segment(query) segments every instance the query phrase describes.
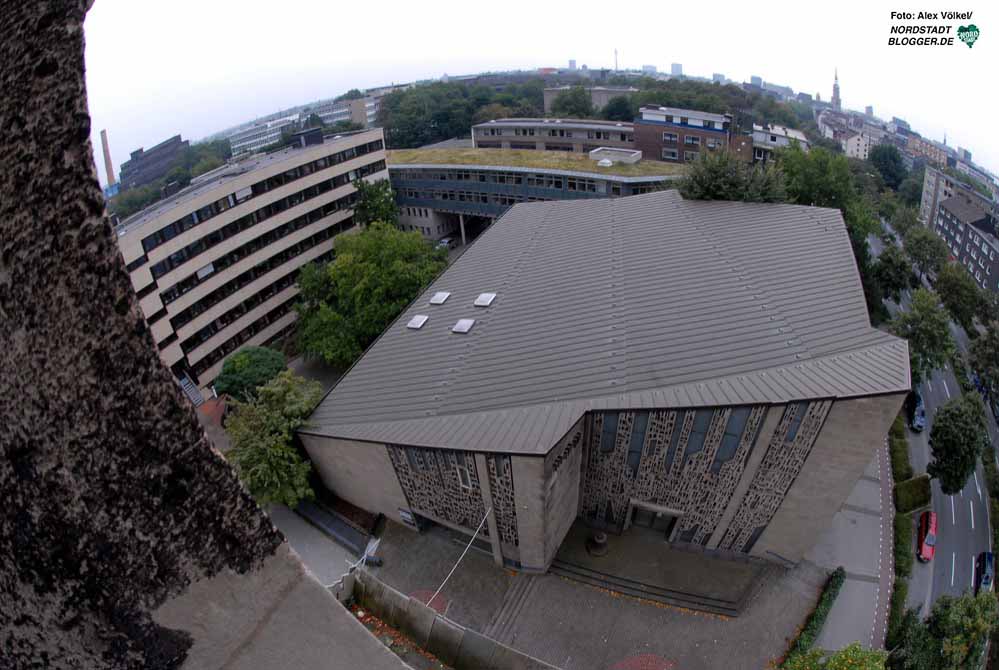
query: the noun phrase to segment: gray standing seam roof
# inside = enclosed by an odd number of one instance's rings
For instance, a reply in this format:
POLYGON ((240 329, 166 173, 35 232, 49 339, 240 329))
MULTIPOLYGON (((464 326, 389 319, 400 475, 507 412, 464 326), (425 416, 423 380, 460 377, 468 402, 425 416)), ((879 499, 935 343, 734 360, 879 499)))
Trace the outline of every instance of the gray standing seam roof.
POLYGON ((910 384, 907 343, 871 327, 846 228, 838 210, 779 204, 684 201, 675 190, 615 199, 526 203, 513 206, 402 314, 320 403, 303 433, 367 441, 516 453, 545 453, 587 410, 609 408, 690 407, 723 404, 778 403, 807 398, 853 397, 906 391, 910 384), (450 332, 460 318, 477 319, 469 334, 450 332), (490 308, 472 306, 481 292, 498 293, 490 308), (415 313, 430 316, 420 331, 405 328, 415 313), (435 291, 452 292, 444 305, 428 304, 435 291))

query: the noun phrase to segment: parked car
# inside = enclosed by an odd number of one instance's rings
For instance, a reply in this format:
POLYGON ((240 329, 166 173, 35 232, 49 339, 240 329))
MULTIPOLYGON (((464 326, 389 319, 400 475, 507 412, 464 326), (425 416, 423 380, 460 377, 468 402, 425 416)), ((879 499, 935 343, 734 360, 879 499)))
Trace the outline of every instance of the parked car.
POLYGON ((990 552, 981 552, 977 558, 975 568, 975 587, 974 592, 976 596, 981 590, 992 591, 994 584, 994 574, 995 570, 994 561, 994 555, 990 552))
POLYGON ((935 513, 931 511, 924 511, 919 518, 917 538, 917 558, 923 563, 931 561, 935 553, 935 547, 937 527, 937 517, 935 513))
POLYGON ((454 249, 456 246, 456 241, 452 238, 447 237, 440 239, 437 243, 436 248, 441 249, 454 249))
POLYGON ((925 429, 926 423, 926 419, 925 406, 922 397, 918 390, 911 390, 906 399, 906 407, 908 414, 910 428, 916 432, 921 432, 925 429))

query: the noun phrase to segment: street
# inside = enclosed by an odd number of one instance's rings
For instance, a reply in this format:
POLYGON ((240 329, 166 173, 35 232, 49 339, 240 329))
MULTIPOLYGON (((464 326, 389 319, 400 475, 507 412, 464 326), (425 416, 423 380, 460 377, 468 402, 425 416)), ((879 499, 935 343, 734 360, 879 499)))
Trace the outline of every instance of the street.
MULTIPOLYGON (((928 613, 934 601, 942 595, 957 596, 974 587, 974 561, 980 552, 989 551, 991 534, 984 474, 980 464, 961 492, 952 496, 944 495, 937 480, 931 480, 932 498, 931 509, 937 514, 938 527, 935 557, 930 564, 915 563, 910 583, 908 607, 921 606, 924 615, 928 613)), ((935 412, 944 404, 961 393, 961 387, 952 369, 947 364, 943 370, 937 370, 918 387, 925 403, 927 426, 921 434, 907 429, 911 464, 916 474, 924 473, 930 460, 929 436, 935 412)), ((967 355, 970 340, 962 329, 951 321, 950 331, 960 352, 967 355)), ((986 424, 993 450, 992 457, 996 458, 994 447, 999 433, 992 412, 986 412, 986 424)), ((887 303, 892 316, 910 307, 911 292, 905 291, 899 304, 887 303)), ((880 239, 870 238, 871 254, 879 255, 884 246, 880 239)))

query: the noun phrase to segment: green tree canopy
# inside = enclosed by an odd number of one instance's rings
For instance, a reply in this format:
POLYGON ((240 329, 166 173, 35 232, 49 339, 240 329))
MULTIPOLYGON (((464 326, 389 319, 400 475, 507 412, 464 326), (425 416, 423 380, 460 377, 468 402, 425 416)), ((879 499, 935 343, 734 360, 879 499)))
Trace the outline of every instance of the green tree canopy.
POLYGON ((929 440, 932 458, 926 470, 930 476, 939 479, 943 494, 952 495, 957 493, 962 489, 976 467, 982 449, 985 427, 984 413, 979 397, 972 393, 966 393, 949 401, 937 410, 934 416, 929 440))
POLYGON ((861 647, 860 642, 855 642, 842 649, 831 653, 818 649, 812 649, 802 654, 793 655, 781 666, 781 670, 882 670, 885 666, 886 652, 879 650, 867 650, 861 647))
POLYGON ((258 398, 246 403, 237 402, 225 425, 233 447, 226 455, 243 483, 260 504, 278 503, 293 508, 302 500, 315 497, 308 480, 312 465, 300 456, 292 443, 294 431, 304 424, 306 418, 322 397, 322 389, 320 384, 285 371, 258 389, 258 398))
POLYGON ((976 314, 980 313, 982 291, 964 267, 957 263, 946 263, 938 273, 934 286, 943 303, 955 321, 963 327, 969 333, 974 330, 973 320, 976 314))
POLYGON ((279 374, 286 366, 284 355, 280 352, 266 347, 247 346, 230 355, 224 362, 222 369, 214 384, 216 392, 221 395, 226 394, 240 401, 248 401, 255 397, 257 388, 267 383, 279 374))
POLYGON ((690 165, 687 175, 680 183, 679 189, 684 199, 699 200, 722 200, 756 202, 784 202, 786 198, 783 174, 778 166, 772 163, 750 167, 734 153, 727 151, 703 152, 700 158, 690 165))
POLYGON ((868 159, 877 169, 887 186, 892 189, 897 189, 906 176, 906 170, 903 163, 901 154, 895 146, 888 144, 878 144, 868 152, 868 159))
POLYGON ((915 170, 909 173, 901 183, 898 188, 898 195, 902 201, 912 207, 918 207, 921 201, 922 191, 925 174, 925 168, 919 170, 915 170))
POLYGON ((785 173, 789 199, 798 204, 845 209, 855 196, 849 162, 845 156, 834 154, 822 148, 814 148, 806 153, 799 146, 795 145, 780 152, 779 161, 785 173))
POLYGON ((942 670, 962 670, 968 668, 977 668, 991 632, 995 626, 999 611, 995 594, 990 591, 982 591, 976 597, 968 593, 960 597, 941 596, 934 604, 926 624, 931 636, 939 645, 939 663, 936 667, 942 670))
POLYGON ((942 367, 949 359, 956 348, 949 329, 949 314, 942 308, 937 293, 923 289, 918 289, 913 293, 911 308, 907 311, 900 313, 891 325, 891 330, 898 336, 908 340, 911 372, 915 383, 927 378, 932 370, 942 367))
POLYGON ((553 116, 584 118, 591 118, 595 115, 590 94, 583 86, 574 86, 557 94, 552 103, 551 112, 553 116))
POLYGON ((304 125, 305 128, 324 128, 326 124, 322 120, 320 116, 314 112, 308 116, 304 125))
POLYGON ((611 120, 627 122, 631 122, 635 119, 636 111, 627 96, 616 96, 611 98, 601 111, 601 115, 606 119, 611 120))
POLYGON ((904 240, 912 230, 915 230, 919 225, 917 210, 910 206, 904 205, 900 207, 897 207, 891 220, 891 226, 900 237, 904 240))
POLYGON ((991 322, 985 334, 979 337, 970 346, 970 362, 972 367, 978 374, 981 383, 992 399, 999 399, 999 328, 996 323, 991 322))
POLYGON ((359 99, 365 96, 358 88, 353 88, 335 98, 335 101, 350 100, 359 99))
POLYGON ((890 244, 882 252, 874 266, 874 272, 883 296, 898 303, 902 291, 910 286, 913 274, 911 262, 897 246, 890 244))
POLYGON ((474 124, 483 123, 495 119, 501 119, 515 117, 515 110, 500 103, 490 103, 478 109, 473 116, 472 120, 474 124))
POLYGON ((921 277, 928 272, 937 272, 948 260, 950 253, 945 242, 929 229, 922 226, 916 226, 905 235, 904 249, 919 271, 921 277))
POLYGON ((446 265, 446 251, 435 249, 416 232, 403 232, 388 224, 375 222, 359 233, 337 237, 334 244, 336 255, 332 262, 320 268, 313 267, 303 271, 300 282, 302 302, 295 306, 300 316, 299 337, 302 350, 335 366, 345 368, 352 364, 374 340, 446 265))
POLYGON ((389 180, 385 179, 371 182, 360 179, 354 182, 358 198, 354 206, 354 223, 360 226, 366 226, 376 222, 382 222, 393 226, 397 225, 399 212, 389 180))

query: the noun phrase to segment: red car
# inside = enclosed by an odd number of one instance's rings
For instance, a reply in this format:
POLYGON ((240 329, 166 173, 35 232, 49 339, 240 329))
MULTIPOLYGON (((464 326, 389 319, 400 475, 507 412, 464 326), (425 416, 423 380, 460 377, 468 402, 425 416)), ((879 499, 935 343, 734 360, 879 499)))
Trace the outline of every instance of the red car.
POLYGON ((923 562, 928 562, 932 560, 935 552, 935 546, 937 527, 937 517, 935 513, 931 511, 924 511, 920 516, 919 521, 917 539, 917 558, 923 562))

